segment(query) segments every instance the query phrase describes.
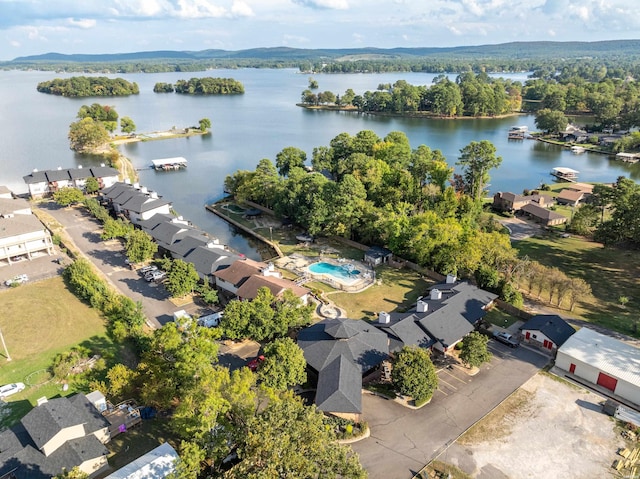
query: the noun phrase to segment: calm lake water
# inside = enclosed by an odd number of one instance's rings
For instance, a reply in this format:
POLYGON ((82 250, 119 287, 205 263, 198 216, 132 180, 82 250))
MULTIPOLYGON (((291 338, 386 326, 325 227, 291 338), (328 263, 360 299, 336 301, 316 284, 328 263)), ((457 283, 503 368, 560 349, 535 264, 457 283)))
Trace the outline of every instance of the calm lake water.
MULTIPOLYGON (((287 146, 302 148, 310 158, 314 147, 328 145, 329 141, 341 132, 353 134, 365 129, 374 130, 381 138, 392 131, 404 131, 414 148, 422 144, 442 151, 452 166, 457 161, 459 150, 472 141, 489 140, 497 146, 497 154, 503 157, 502 167, 491 172, 491 191, 521 191, 552 180, 548 172, 555 166, 570 167, 580 171, 580 179, 593 182, 614 181, 620 174, 636 179, 640 178, 640 164, 632 166, 595 154, 574 155, 566 150, 531 140, 507 141, 507 130, 514 125, 525 125, 535 131, 533 115, 502 119, 462 120, 441 120, 386 118, 341 112, 309 111, 295 106, 310 77, 293 70, 242 69, 204 72, 116 75, 138 83, 141 94, 131 97, 70 99, 38 93, 35 88, 38 82, 71 75, 46 72, 0 71, 0 182, 18 193, 27 192, 22 177, 36 168, 40 170, 96 164, 99 160, 72 152, 68 146, 68 128, 81 105, 95 102, 113 105, 121 116, 130 116, 136 124, 138 132, 148 132, 198 124, 199 118, 211 118, 213 135, 123 145, 122 150, 140 170, 140 182, 172 201, 175 210, 235 249, 256 258, 255 249, 246 238, 235 234, 228 225, 204 209, 204 204, 221 198, 224 178, 238 169, 253 169, 262 157, 274 160, 277 153, 287 146), (169 82, 201 76, 230 77, 244 83, 246 93, 240 96, 192 97, 174 94, 156 94, 151 90, 156 82, 169 82), (188 161, 188 169, 176 172, 156 172, 147 168, 153 159, 183 155, 188 161)), ((416 85, 430 85, 435 75, 412 73, 314 75, 322 91, 329 90, 340 95, 350 87, 358 94, 401 79, 416 85)), ((513 74, 508 77, 524 81, 527 74, 513 74)))

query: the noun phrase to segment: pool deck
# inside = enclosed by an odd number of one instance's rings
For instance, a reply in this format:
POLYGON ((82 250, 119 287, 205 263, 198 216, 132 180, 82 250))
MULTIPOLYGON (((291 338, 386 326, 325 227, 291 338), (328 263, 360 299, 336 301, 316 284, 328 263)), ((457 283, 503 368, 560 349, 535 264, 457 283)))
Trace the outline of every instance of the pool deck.
POLYGON ((364 263, 350 259, 340 258, 334 258, 322 256, 318 257, 307 257, 297 253, 279 259, 276 263, 278 267, 295 273, 300 276, 296 282, 302 283, 313 280, 325 283, 339 290, 350 292, 359 292, 372 285, 375 281, 375 271, 364 263), (309 265, 322 262, 342 267, 348 264, 360 272, 355 278, 342 279, 328 273, 315 273, 309 270, 309 265))

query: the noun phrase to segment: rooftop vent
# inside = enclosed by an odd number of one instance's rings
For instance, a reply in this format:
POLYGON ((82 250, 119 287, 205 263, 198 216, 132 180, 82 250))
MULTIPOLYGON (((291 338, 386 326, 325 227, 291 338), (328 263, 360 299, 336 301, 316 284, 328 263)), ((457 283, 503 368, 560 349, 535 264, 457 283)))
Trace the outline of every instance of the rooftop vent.
POLYGON ((457 279, 456 275, 448 274, 446 278, 446 284, 454 284, 457 280, 457 279))
POLYGON ((379 313, 378 319, 378 323, 381 324, 389 324, 390 322, 390 317, 389 313, 383 311, 379 313))
POLYGON ((37 406, 41 406, 43 404, 47 403, 48 401, 46 396, 44 396, 37 399, 37 406))
POLYGON ((418 300, 417 302, 416 309, 418 313, 423 313, 428 311, 428 303, 422 300, 418 300))
POLYGON ((430 299, 433 300, 440 300, 442 297, 442 292, 438 289, 432 289, 430 293, 430 299))

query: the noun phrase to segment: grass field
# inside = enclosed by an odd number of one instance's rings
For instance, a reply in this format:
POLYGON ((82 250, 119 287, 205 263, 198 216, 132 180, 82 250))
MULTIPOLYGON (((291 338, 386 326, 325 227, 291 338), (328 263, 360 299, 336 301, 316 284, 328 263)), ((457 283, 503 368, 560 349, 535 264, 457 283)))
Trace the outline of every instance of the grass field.
POLYGON ((346 311, 349 318, 354 319, 364 319, 375 320, 380 311, 403 311, 414 305, 418 297, 426 294, 427 288, 434 282, 429 282, 416 273, 408 270, 399 270, 387 267, 378 267, 376 271, 377 278, 381 283, 373 285, 361 293, 339 293, 331 294, 329 298, 346 311))
POLYGON ((7 398, 8 403, 0 410, 0 426, 10 425, 18 420, 36 404, 36 399, 45 395, 49 398, 73 393, 72 387, 63 393, 61 385, 54 383, 47 371, 55 355, 79 344, 95 349, 105 350, 114 347, 105 334, 104 320, 97 312, 79 301, 66 287, 62 279, 58 277, 52 279, 25 285, 0 292, 0 301, 3 306, 3 313, 0 317, 0 324, 12 361, 7 361, 4 350, 0 350, 0 384, 23 382, 28 387, 22 392, 7 398))
POLYGON ((640 307, 640 252, 604 247, 600 244, 573 237, 567 238, 550 236, 542 238, 531 238, 513 243, 522 256, 526 255, 530 258, 550 267, 557 267, 570 277, 581 277, 591 285, 594 297, 578 303, 572 315, 623 333, 640 337, 636 324, 639 319, 637 313, 640 307), (619 299, 622 295, 630 299, 626 306, 619 305, 619 299))

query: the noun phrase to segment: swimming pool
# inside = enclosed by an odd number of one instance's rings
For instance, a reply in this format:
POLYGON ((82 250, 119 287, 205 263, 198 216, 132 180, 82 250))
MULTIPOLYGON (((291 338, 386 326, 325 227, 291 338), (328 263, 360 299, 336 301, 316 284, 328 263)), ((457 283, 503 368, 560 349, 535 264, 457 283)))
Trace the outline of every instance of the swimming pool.
POLYGON ((360 274, 360 270, 355 270, 351 264, 337 265, 325 262, 318 262, 310 265, 308 268, 311 273, 320 274, 327 274, 334 277, 339 280, 349 282, 355 279, 360 274))

